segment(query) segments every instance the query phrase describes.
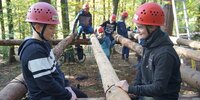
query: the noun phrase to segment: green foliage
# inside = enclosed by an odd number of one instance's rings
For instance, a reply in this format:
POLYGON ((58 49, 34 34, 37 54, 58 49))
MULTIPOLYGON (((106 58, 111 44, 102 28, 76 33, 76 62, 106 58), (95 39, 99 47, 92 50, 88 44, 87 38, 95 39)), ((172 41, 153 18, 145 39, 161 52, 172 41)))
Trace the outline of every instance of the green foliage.
POLYGON ((9 46, 0 46, 0 55, 4 58, 2 59, 6 59, 9 55, 9 51, 8 53, 9 49, 9 46))
MULTIPOLYGON (((26 16, 27 11, 31 4, 32 4, 38 1, 39 0, 26 0, 26 2, 23 0, 12 0, 9 8, 12 9, 12 14, 8 16, 13 16, 14 32, 14 38, 17 39, 23 39, 26 37, 31 35, 31 28, 29 24, 30 23, 25 22, 26 16)), ((94 27, 95 27, 103 23, 104 19, 103 19, 105 15, 105 19, 106 20, 108 20, 113 11, 113 6, 112 1, 114 0, 105 0, 105 14, 104 13, 103 5, 104 5, 102 0, 93 0, 96 1, 90 0, 85 0, 86 3, 87 1, 90 5, 90 11, 94 17, 94 24, 93 22, 94 27)), ((126 19, 127 26, 131 26, 132 30, 134 27, 134 25, 132 21, 134 14, 139 5, 141 5, 142 1, 142 0, 119 0, 117 15, 117 20, 119 20, 121 12, 126 10, 129 14, 129 16, 127 20, 126 19)), ((197 22, 197 21, 200 16, 200 9, 199 11, 200 4, 199 0, 186 0, 186 3, 189 20, 189 25, 191 29, 192 33, 193 32, 200 28, 199 27, 199 22, 197 22)), ((70 30, 71 30, 76 13, 82 8, 82 4, 83 4, 82 0, 79 0, 82 2, 76 2, 76 0, 68 0, 68 6, 69 20, 70 30)), ((6 37, 7 39, 9 35, 8 30, 8 24, 6 6, 5 0, 2 0, 3 8, 3 18, 5 26, 6 32, 6 37)), ((60 1, 58 0, 51 0, 52 5, 58 10, 59 16, 61 20, 61 8, 60 1)), ((65 28, 62 28, 62 22, 58 27, 58 32, 55 37, 62 38, 63 35, 62 30, 65 28)), ((143 1, 150 2, 157 1, 157 3, 162 3, 162 0, 143 0, 143 1)), ((180 24, 184 25, 184 23, 182 19, 180 24)), ((178 7, 182 7, 182 4, 179 4, 178 7)), ((183 14, 183 11, 178 14, 183 14)))

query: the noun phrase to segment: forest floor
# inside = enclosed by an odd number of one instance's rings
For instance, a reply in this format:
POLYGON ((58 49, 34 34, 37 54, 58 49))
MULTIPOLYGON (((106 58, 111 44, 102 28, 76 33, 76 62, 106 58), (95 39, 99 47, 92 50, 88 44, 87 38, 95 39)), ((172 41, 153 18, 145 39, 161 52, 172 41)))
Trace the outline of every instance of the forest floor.
MULTIPOLYGON (((102 83, 100 78, 99 75, 98 67, 97 65, 93 54, 92 51, 87 49, 89 47, 85 47, 87 48, 83 51, 85 52, 87 56, 85 62, 80 64, 72 62, 70 63, 64 63, 61 68, 62 70, 68 78, 70 82, 71 85, 75 87, 80 86, 80 90, 84 92, 90 97, 92 98, 105 97, 105 96, 102 83)), ((130 55, 129 60, 127 61, 121 59, 121 54, 117 53, 113 53, 111 56, 111 57, 110 61, 114 69, 120 80, 128 80, 126 81, 130 84, 133 80, 136 73, 136 69, 132 66, 137 63, 137 59, 134 52, 131 52, 130 55)), ((0 57, 0 91, 4 87, 13 79, 18 75, 21 73, 21 69, 20 64, 21 63, 17 62, 10 64, 6 64, 6 61, 4 60, 0 57)), ((188 92, 182 91, 181 94, 190 94, 195 92, 188 92)), ((118 52, 120 52, 120 49, 117 49, 118 52)))

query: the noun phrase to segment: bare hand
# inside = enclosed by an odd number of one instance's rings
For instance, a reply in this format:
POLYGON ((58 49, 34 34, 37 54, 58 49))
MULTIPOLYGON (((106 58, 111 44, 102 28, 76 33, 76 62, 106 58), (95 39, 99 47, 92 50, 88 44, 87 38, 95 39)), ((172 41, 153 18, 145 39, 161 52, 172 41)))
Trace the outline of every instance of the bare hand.
POLYGON ((128 88, 129 86, 126 80, 121 80, 123 81, 120 81, 116 83, 115 82, 115 86, 117 86, 121 88, 125 91, 128 92, 128 88))
POLYGON ((71 87, 65 87, 65 89, 67 89, 72 95, 71 99, 69 100, 77 100, 77 97, 73 90, 72 91, 71 87))

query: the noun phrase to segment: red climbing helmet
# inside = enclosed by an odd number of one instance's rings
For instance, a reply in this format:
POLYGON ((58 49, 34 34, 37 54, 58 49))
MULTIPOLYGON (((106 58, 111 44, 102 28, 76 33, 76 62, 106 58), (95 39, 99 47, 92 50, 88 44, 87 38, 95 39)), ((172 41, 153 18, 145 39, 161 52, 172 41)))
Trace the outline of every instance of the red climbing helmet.
POLYGON ((148 25, 162 26, 164 23, 164 13, 161 7, 162 6, 160 6, 156 3, 146 3, 142 5, 137 9, 137 10, 134 16, 133 21, 134 22, 139 24, 148 25))
POLYGON ((27 13, 27 16, 26 21, 29 22, 34 22, 46 24, 57 24, 61 23, 59 21, 57 12, 55 8, 51 5, 47 3, 43 2, 39 2, 34 4, 29 8, 29 9, 27 13))
POLYGON ((85 3, 82 8, 85 9, 89 9, 89 4, 85 3))
POLYGON ((110 17, 111 22, 112 21, 116 21, 116 15, 114 14, 113 13, 110 17))
POLYGON ((121 16, 125 18, 129 17, 128 16, 128 12, 124 11, 125 12, 122 12, 121 16))
POLYGON ((104 28, 101 26, 99 26, 97 30, 98 32, 99 33, 100 33, 104 32, 104 28))

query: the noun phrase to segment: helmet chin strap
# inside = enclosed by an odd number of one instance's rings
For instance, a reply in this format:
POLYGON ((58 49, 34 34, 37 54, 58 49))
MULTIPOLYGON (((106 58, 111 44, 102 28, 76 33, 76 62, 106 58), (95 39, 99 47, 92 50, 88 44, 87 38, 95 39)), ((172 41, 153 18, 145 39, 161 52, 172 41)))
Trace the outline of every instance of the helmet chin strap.
POLYGON ((46 41, 47 41, 44 37, 44 32, 46 28, 47 24, 43 24, 42 31, 41 32, 37 32, 32 22, 31 25, 33 28, 37 33, 40 37, 42 39, 46 41))

